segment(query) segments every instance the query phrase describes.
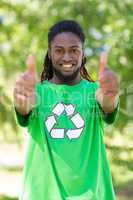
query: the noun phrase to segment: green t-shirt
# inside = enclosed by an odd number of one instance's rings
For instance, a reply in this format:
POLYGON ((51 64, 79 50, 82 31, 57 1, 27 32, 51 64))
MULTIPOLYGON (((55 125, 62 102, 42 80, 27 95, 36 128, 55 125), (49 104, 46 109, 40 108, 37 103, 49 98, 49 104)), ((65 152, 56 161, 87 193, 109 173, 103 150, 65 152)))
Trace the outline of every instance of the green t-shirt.
POLYGON ((110 171, 103 139, 103 132, 104 122, 113 123, 116 117, 117 109, 112 114, 104 114, 101 109, 95 98, 95 92, 98 86, 96 82, 90 82, 83 79, 77 84, 72 86, 66 85, 59 85, 45 81, 36 85, 37 102, 31 113, 24 118, 18 113, 16 113, 18 122, 22 126, 27 126, 30 134, 30 141, 23 173, 23 186, 20 200, 98 200, 115 200, 115 198, 110 171))

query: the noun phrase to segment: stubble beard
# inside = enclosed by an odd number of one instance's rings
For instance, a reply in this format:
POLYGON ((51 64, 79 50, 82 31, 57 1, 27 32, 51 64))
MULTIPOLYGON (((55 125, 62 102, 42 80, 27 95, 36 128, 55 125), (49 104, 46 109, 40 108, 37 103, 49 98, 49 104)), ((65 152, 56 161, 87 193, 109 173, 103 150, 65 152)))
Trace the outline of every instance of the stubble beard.
POLYGON ((77 68, 77 70, 71 74, 69 75, 65 75, 63 74, 58 70, 54 68, 53 67, 53 72, 56 76, 61 82, 67 83, 71 82, 76 79, 80 72, 80 68, 77 68))

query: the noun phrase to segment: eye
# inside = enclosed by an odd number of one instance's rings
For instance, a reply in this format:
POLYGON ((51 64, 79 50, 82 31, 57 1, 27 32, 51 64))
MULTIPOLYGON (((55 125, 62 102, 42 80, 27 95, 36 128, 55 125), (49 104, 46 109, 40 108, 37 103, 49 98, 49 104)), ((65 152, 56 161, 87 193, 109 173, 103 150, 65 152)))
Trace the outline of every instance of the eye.
POLYGON ((75 48, 73 48, 72 50, 71 48, 71 53, 76 54, 80 53, 79 52, 79 49, 75 48))
POLYGON ((55 53, 59 54, 62 53, 62 49, 55 49, 55 53))
POLYGON ((77 49, 72 49, 73 54, 74 53, 77 52, 77 49))

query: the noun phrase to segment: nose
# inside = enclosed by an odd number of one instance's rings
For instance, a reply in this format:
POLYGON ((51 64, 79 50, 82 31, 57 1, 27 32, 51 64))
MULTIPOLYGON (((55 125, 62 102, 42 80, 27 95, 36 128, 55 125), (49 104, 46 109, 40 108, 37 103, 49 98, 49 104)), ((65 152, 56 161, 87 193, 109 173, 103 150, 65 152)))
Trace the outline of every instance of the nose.
POLYGON ((67 62, 73 61, 72 60, 72 59, 69 53, 67 52, 65 52, 62 58, 62 61, 67 62))

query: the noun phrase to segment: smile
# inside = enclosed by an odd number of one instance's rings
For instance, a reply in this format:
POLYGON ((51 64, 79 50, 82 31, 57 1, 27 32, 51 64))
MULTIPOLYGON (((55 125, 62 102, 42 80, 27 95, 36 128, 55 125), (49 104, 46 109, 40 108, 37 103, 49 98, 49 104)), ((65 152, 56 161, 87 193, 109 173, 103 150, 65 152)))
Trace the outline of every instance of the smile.
POLYGON ((68 69, 72 67, 74 65, 70 64, 63 64, 63 66, 62 64, 63 68, 68 68, 68 69))

